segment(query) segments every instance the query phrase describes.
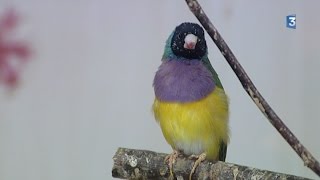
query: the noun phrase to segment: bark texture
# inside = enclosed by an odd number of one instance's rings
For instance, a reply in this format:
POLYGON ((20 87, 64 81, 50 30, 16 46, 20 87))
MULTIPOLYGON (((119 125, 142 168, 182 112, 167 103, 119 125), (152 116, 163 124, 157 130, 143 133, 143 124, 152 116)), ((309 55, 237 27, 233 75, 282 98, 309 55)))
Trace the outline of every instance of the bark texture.
MULTIPOLYGON (((170 174, 168 166, 165 162, 165 158, 168 154, 154 152, 146 150, 139 150, 123 148, 119 148, 113 158, 114 164, 112 170, 112 176, 116 178, 127 179, 141 179, 145 180, 150 179, 168 179, 170 174)), ((306 180, 306 178, 264 170, 219 161, 212 162, 208 161, 203 161, 197 168, 193 176, 193 179, 211 180, 214 179, 222 179, 245 180, 250 179, 261 180, 265 179, 272 180, 306 180)), ((195 161, 185 157, 179 157, 173 167, 174 179, 180 180, 189 178, 189 174, 195 161)))

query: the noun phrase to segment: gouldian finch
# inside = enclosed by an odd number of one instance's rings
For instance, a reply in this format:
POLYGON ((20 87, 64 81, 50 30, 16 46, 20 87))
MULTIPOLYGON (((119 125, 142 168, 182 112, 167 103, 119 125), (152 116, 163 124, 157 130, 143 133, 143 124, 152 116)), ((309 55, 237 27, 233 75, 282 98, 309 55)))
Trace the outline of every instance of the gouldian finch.
POLYGON ((198 157, 190 174, 190 180, 196 168, 203 160, 217 160, 224 161, 226 157, 227 146, 229 139, 229 133, 228 120, 229 116, 228 103, 228 99, 220 81, 208 58, 208 51, 203 28, 199 24, 186 22, 176 27, 172 34, 167 39, 161 64, 156 73, 153 84, 155 95, 155 99, 153 105, 153 110, 155 118, 158 123, 167 142, 171 145, 173 152, 168 158, 171 176, 174 162, 180 153, 192 157, 198 157))

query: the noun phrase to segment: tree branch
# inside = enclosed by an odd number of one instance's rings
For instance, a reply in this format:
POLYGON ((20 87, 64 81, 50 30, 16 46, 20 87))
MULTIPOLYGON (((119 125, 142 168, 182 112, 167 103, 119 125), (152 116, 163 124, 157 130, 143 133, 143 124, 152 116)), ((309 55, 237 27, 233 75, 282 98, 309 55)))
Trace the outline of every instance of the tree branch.
MULTIPOLYGON (((112 171, 112 176, 116 178, 129 179, 168 179, 170 173, 167 165, 164 160, 167 154, 152 152, 152 151, 128 149, 124 148, 119 148, 113 158, 114 164, 112 171)), ((275 179, 305 180, 305 178, 258 169, 238 165, 219 161, 214 162, 204 161, 197 168, 193 178, 198 179, 235 179, 239 180, 254 179, 266 179, 271 180, 275 179)), ((173 167, 173 172, 177 180, 178 179, 188 179, 190 173, 193 165, 194 161, 184 157, 179 157, 173 167)))
POLYGON ((313 171, 320 177, 320 167, 319 163, 312 155, 299 141, 273 110, 259 92, 246 73, 218 31, 211 22, 201 7, 197 0, 185 0, 191 11, 195 15, 202 25, 206 30, 221 52, 237 76, 241 83, 244 88, 254 102, 269 121, 278 131, 283 137, 302 159, 305 165, 313 171))

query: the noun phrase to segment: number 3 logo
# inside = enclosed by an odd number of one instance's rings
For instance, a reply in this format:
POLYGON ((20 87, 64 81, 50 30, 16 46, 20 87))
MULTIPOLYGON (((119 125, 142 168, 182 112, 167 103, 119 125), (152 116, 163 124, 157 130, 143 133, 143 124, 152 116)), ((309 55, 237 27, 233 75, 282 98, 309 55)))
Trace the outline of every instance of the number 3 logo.
POLYGON ((290 26, 295 26, 296 22, 296 17, 289 17, 289 22, 290 20, 289 25, 290 26))
POLYGON ((287 28, 297 29, 296 28, 296 15, 288 15, 286 18, 286 24, 287 28))

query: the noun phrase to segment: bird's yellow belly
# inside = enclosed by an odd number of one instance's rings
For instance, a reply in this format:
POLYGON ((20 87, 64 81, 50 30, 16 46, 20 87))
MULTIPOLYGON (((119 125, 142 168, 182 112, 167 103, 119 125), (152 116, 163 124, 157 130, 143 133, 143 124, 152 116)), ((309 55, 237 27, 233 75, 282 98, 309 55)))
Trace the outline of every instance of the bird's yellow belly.
POLYGON ((216 87, 208 96, 198 101, 185 103, 167 102, 160 101, 156 98, 153 105, 153 109, 156 120, 159 122, 164 136, 167 142, 171 145, 173 149, 182 150, 186 155, 206 153, 207 155, 207 159, 216 160, 218 159, 220 141, 223 141, 226 145, 229 139, 228 132, 228 101, 227 97, 222 89, 216 87))

